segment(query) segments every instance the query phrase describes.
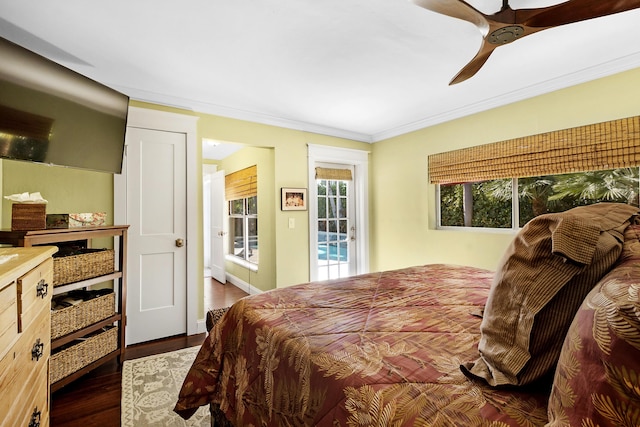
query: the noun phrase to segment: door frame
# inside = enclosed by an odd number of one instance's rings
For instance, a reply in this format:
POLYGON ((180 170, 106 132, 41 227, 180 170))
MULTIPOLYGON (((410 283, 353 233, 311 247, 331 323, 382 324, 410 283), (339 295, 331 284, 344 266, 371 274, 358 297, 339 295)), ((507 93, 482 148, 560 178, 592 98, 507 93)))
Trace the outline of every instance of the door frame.
POLYGON ((356 266, 356 274, 369 273, 369 238, 368 165, 369 151, 310 144, 308 144, 308 157, 309 217, 309 272, 311 281, 317 280, 317 249, 318 245, 315 220, 317 216, 315 165, 319 163, 331 163, 347 165, 352 165, 354 169, 355 217, 355 224, 357 236, 355 250, 357 259, 356 266))
MULTIPOLYGON (((186 308, 187 316, 185 320, 186 324, 187 335, 195 335, 206 331, 204 319, 197 319, 200 306, 204 309, 204 301, 198 299, 198 285, 204 291, 204 278, 200 251, 201 243, 198 237, 198 232, 200 215, 198 193, 202 175, 197 160, 197 125, 198 117, 161 111, 129 106, 127 122, 127 127, 131 127, 179 133, 184 133, 186 138, 186 243, 186 285, 187 289, 186 308)), ((126 207, 127 183, 126 169, 124 167, 122 174, 114 174, 114 224, 127 224, 126 207)))

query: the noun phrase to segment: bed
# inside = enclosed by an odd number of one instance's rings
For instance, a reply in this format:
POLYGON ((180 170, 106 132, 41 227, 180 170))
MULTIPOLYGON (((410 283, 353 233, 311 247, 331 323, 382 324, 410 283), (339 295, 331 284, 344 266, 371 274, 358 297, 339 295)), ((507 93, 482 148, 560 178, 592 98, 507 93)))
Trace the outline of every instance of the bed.
MULTIPOLYGON (((591 236, 580 229, 580 238, 600 248, 594 252, 612 261, 597 266, 600 272, 588 275, 593 282, 571 297, 577 301, 563 305, 570 312, 568 324, 562 326, 553 363, 537 377, 520 383, 526 369, 517 372, 511 384, 491 384, 491 379, 482 378, 479 359, 491 366, 485 324, 491 314, 499 273, 467 266, 434 264, 362 275, 344 279, 303 284, 246 297, 232 306, 212 328, 185 380, 175 410, 186 419, 200 406, 211 405, 214 418, 228 426, 509 426, 580 425, 586 417, 597 421, 601 427, 626 424, 608 423, 595 415, 594 398, 586 396, 595 383, 578 384, 584 348, 593 355, 595 350, 586 344, 596 341, 590 334, 598 328, 584 329, 572 321, 576 312, 586 319, 598 315, 597 303, 629 308, 629 299, 640 309, 636 294, 620 292, 619 286, 640 287, 640 269, 633 269, 639 262, 638 226, 628 227, 629 216, 625 210, 612 223, 596 222, 597 232, 591 236), (602 300, 590 292, 603 292, 615 282, 617 299, 602 300), (602 252, 603 235, 611 247, 602 252), (628 236, 632 243, 621 243, 628 236)), ((640 334, 634 320, 621 341, 628 344, 630 331, 638 334, 625 349, 629 357, 640 361, 640 334)), ((637 388, 624 395, 623 413, 633 410, 640 417, 637 388)), ((562 279, 573 290, 585 281, 584 265, 562 279)), ((538 242, 555 257, 551 236, 538 242)), ((588 375, 605 369, 600 356, 588 375)), ((620 387, 607 387, 607 397, 620 395, 620 387)), ((559 229, 557 219, 537 229, 559 229)), ((537 357, 535 339, 529 342, 531 358, 537 357)), ((563 253, 564 264, 574 267, 567 257, 584 255, 563 253)), ((513 265, 513 254, 504 258, 502 265, 513 265)), ((549 317, 544 308, 534 313, 539 318, 549 317)), ((629 367, 635 382, 639 367, 629 367)), ((546 305, 556 311, 552 296, 546 305)), ((543 341, 544 355, 546 361, 548 343, 543 341)), ((495 378, 510 377, 508 372, 495 378)), ((564 247, 557 240, 555 248, 564 247)))
POLYGON ((327 282, 315 282, 248 297, 235 304, 215 326, 203 346, 185 383, 193 385, 183 389, 181 404, 184 410, 215 402, 235 426, 284 425, 334 426, 341 425, 438 425, 450 419, 452 425, 482 425, 482 421, 502 421, 504 426, 544 425, 548 390, 518 393, 495 390, 464 376, 459 367, 462 362, 476 357, 481 314, 494 274, 477 268, 449 265, 427 265, 327 282))

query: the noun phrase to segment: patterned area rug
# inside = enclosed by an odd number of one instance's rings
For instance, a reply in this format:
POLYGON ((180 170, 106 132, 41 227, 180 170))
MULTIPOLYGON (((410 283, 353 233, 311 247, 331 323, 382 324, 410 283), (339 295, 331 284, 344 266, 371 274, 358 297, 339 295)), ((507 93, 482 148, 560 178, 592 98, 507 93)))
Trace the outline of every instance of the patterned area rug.
POLYGON ((172 411, 183 381, 200 347, 196 346, 189 348, 147 357, 125 361, 123 365, 122 382, 121 427, 159 426, 187 426, 199 427, 210 426, 210 416, 208 407, 201 407, 190 419, 186 421, 172 411))

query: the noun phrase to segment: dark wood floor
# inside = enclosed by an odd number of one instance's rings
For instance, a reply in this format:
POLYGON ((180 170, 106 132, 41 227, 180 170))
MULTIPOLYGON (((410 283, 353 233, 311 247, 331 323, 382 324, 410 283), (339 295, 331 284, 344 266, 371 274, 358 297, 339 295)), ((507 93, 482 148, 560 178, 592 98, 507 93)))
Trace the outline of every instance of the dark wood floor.
MULTIPOLYGON (((52 394, 51 399, 51 427, 107 427, 120 425, 121 379, 121 366, 114 360, 105 364, 52 394)), ((132 359, 189 347, 201 344, 205 338, 205 334, 191 336, 178 336, 127 347, 125 354, 125 359, 132 359)), ((233 285, 220 283, 211 279, 211 286, 205 286, 205 308, 209 309, 227 307, 247 294, 233 285)))

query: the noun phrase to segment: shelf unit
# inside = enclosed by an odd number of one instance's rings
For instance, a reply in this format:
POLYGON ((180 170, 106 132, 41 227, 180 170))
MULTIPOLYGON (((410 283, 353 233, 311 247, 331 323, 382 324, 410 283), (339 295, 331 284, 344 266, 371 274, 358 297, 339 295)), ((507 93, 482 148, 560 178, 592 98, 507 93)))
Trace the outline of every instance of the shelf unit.
POLYGON ((100 283, 113 280, 116 294, 116 311, 114 315, 91 325, 51 341, 51 349, 53 350, 100 329, 107 325, 118 324, 118 349, 93 362, 70 375, 52 384, 50 388, 52 392, 73 381, 93 369, 117 357, 119 363, 124 362, 126 318, 126 258, 128 225, 115 225, 62 229, 54 229, 19 231, 0 230, 0 243, 20 247, 27 247, 43 245, 54 245, 66 242, 85 241, 87 247, 91 247, 91 239, 110 237, 114 237, 114 248, 117 248, 116 271, 109 274, 89 279, 54 287, 53 296, 73 290, 88 287, 100 283))

